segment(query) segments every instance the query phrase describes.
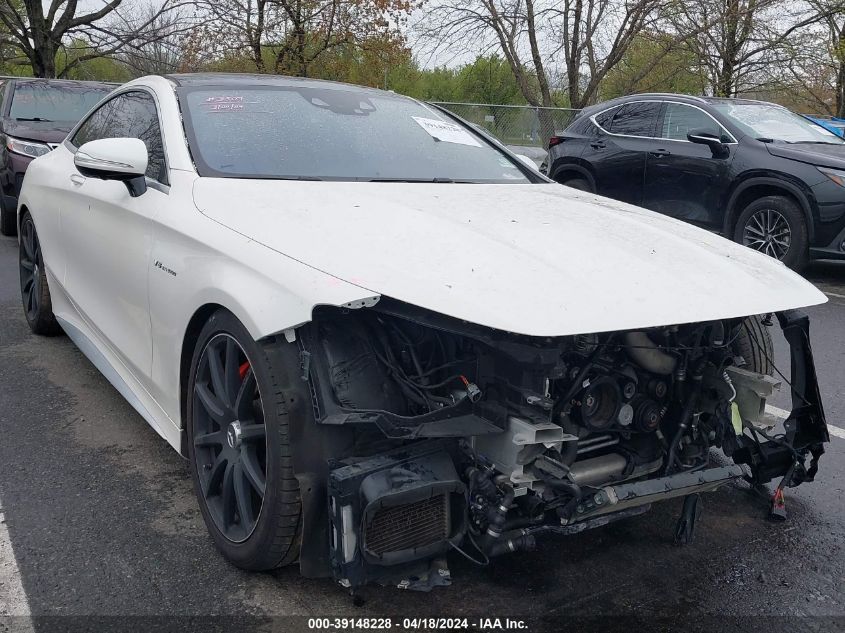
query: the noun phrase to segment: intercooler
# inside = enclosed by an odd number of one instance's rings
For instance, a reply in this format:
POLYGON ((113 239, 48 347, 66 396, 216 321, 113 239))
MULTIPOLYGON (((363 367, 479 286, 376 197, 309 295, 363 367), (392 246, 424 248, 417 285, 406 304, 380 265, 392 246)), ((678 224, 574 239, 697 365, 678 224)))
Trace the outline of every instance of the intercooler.
POLYGON ((450 535, 451 527, 448 495, 444 493, 414 502, 380 508, 364 523, 363 540, 366 550, 377 557, 393 552, 415 549, 447 540, 450 535))
POLYGON ((331 557, 335 577, 342 582, 354 585, 383 576, 401 573, 402 567, 444 553, 461 540, 466 530, 466 488, 459 478, 452 459, 442 442, 425 442, 332 469, 329 478, 329 511, 331 519, 331 557))

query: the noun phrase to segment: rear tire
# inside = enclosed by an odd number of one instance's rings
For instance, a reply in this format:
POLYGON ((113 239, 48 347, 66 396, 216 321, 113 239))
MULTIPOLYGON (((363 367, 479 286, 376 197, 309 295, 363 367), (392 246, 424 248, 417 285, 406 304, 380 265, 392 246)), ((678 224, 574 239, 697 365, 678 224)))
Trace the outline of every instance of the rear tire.
POLYGON ((51 297, 40 245, 32 217, 27 211, 22 217, 21 228, 21 236, 19 242, 19 270, 21 294, 25 317, 32 332, 39 335, 54 336, 61 333, 61 329, 52 311, 51 297))
POLYGON ((794 270, 799 271, 805 266, 808 258, 808 231, 803 212, 793 200, 784 196, 765 196, 749 204, 738 217, 734 232, 734 241, 780 260, 786 265, 794 270))
POLYGON ((13 236, 17 235, 16 218, 16 210, 7 210, 4 205, 0 202, 0 234, 7 236, 13 236))
POLYGON ((764 325, 762 316, 753 316, 746 318, 737 337, 732 344, 732 350, 734 354, 743 358, 746 364, 741 367, 757 373, 768 375, 774 375, 774 367, 772 363, 774 356, 773 341, 768 327, 764 325))
POLYGON ((293 471, 288 406, 293 397, 277 377, 285 373, 273 366, 261 345, 254 341, 244 326, 229 311, 219 310, 210 317, 201 332, 192 358, 187 397, 187 415, 188 453, 195 490, 204 520, 218 550, 236 566, 249 570, 267 570, 295 562, 298 558, 301 541, 302 515, 299 486, 293 471))
POLYGON ((587 180, 580 178, 575 178, 564 181, 560 184, 574 189, 591 193, 593 192, 592 188, 587 180))

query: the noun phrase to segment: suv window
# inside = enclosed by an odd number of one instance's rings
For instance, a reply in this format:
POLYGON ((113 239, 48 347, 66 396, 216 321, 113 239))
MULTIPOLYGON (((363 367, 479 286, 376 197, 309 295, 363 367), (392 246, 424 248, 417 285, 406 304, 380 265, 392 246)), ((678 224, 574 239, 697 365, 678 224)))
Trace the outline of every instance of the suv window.
POLYGON ((638 102, 626 104, 616 111, 609 131, 616 134, 649 137, 653 137, 661 104, 657 102, 638 102))
POLYGON ((661 137, 674 140, 687 140, 687 134, 691 131, 707 131, 720 137, 723 142, 731 142, 732 140, 725 130, 709 115, 700 109, 684 104, 670 102, 666 104, 666 108, 663 118, 661 137))
POLYGON ((595 121, 602 129, 606 131, 610 131, 611 126, 614 115, 619 111, 619 106, 602 112, 595 116, 595 121))
POLYGON ((151 95, 142 91, 131 91, 119 95, 109 100, 91 114, 87 120, 81 125, 71 140, 72 145, 79 147, 87 142, 105 138, 138 138, 144 142, 148 150, 149 160, 146 174, 149 178, 168 185, 166 164, 163 145, 155 103, 151 95))

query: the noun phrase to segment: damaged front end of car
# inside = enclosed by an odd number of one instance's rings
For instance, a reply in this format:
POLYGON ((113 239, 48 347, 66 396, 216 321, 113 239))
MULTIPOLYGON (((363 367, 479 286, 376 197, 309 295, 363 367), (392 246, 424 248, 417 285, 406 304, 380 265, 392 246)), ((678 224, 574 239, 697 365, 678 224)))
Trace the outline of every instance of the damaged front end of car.
POLYGON ((571 534, 644 512, 656 501, 695 495, 743 478, 758 485, 782 477, 778 490, 813 480, 828 435, 810 348, 807 317, 793 310, 776 314, 792 352, 791 388, 794 407, 778 436, 764 426, 765 400, 777 383, 753 358, 771 363, 771 347, 763 339, 771 322, 752 317, 615 332, 555 337, 518 336, 384 298, 365 309, 316 308, 312 322, 296 330, 302 399, 290 407, 307 407, 311 423, 292 427, 294 469, 300 484, 303 515, 300 567, 305 576, 332 576, 345 587, 356 587, 371 581, 396 584, 413 577, 433 585, 429 565, 453 549, 480 563, 503 553, 532 549, 539 534, 571 534), (714 461, 714 448, 731 459, 714 461))

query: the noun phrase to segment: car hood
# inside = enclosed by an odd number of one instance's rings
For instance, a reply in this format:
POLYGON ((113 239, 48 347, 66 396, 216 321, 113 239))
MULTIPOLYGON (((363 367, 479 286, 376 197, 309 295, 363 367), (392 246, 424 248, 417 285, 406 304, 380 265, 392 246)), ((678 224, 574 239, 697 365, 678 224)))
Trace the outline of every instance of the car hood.
POLYGON ((3 129, 4 133, 14 137, 28 140, 39 141, 47 143, 61 143, 75 124, 74 122, 64 121, 19 121, 15 119, 6 118, 3 122, 3 129))
POLYGON ((817 166, 838 169, 845 169, 845 144, 839 145, 811 144, 784 144, 768 143, 766 147, 771 155, 798 161, 817 166))
POLYGON ((629 329, 758 314, 826 302, 824 294, 778 262, 705 231, 655 213, 554 184, 512 185, 270 181, 198 178, 194 187, 194 201, 204 215, 278 252, 369 291, 478 324, 515 333, 548 336, 629 329))

